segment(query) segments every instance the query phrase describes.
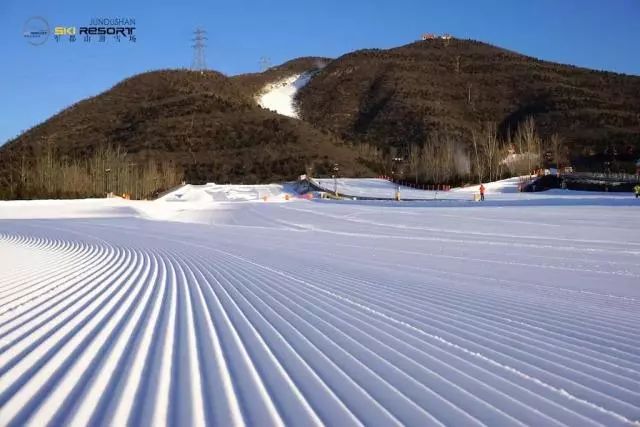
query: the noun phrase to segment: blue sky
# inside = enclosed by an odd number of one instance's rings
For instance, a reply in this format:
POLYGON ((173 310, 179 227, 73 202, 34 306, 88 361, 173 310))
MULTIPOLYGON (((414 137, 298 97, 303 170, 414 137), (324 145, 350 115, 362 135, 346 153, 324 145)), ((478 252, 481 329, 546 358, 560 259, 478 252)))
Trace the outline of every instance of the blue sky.
POLYGON ((396 0, 392 1, 356 0, 291 1, 239 0, 226 2, 165 0, 151 1, 113 0, 98 2, 85 1, 0 0, 0 52, 2 57, 0 76, 0 144, 76 102, 106 90, 124 78, 148 70, 190 66, 192 55, 190 38, 195 27, 201 25, 208 30, 207 66, 230 75, 258 70, 260 56, 269 56, 274 65, 296 57, 312 55, 335 57, 359 48, 387 48, 413 42, 424 32, 449 33, 460 38, 473 38, 543 59, 587 67, 640 75, 640 0, 532 0, 528 1, 452 0, 396 0), (24 22, 31 16, 44 16, 50 25, 83 26, 93 17, 131 17, 136 19, 137 43, 64 43, 56 44, 51 38, 42 46, 30 46, 22 36, 24 22))

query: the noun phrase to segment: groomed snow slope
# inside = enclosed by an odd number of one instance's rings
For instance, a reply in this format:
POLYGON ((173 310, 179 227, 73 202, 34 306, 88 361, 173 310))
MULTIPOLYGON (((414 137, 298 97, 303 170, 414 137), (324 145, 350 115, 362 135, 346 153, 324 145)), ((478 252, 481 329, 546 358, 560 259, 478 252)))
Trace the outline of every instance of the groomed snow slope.
MULTIPOLYGON (((630 200, 630 193, 615 193, 562 190, 558 189, 535 193, 520 193, 518 189, 519 178, 510 178, 503 180, 484 184, 486 189, 486 201, 482 204, 493 206, 518 205, 540 205, 544 206, 555 205, 628 205, 630 200)), ((371 178, 338 178, 338 193, 349 197, 394 200, 396 191, 397 185, 385 179, 371 178)), ((479 185, 455 188, 450 191, 426 191, 400 185, 400 195, 402 200, 420 202, 436 200, 440 202, 451 201, 450 206, 459 206, 461 202, 471 202, 479 192, 479 185)), ((330 178, 314 178, 313 182, 319 187, 328 192, 333 192, 335 187, 334 180, 330 178)))
MULTIPOLYGON (((337 178, 338 193, 346 196, 376 198, 394 200, 395 196, 397 185, 385 179, 371 178, 337 178)), ((404 199, 429 200, 437 197, 436 192, 419 190, 401 186, 401 197, 404 199)), ((335 188, 335 183, 333 178, 314 178, 313 181, 316 185, 326 191, 333 192, 335 188)))
POLYGON ((267 85, 261 92, 257 99, 258 104, 263 108, 275 111, 280 114, 294 118, 299 118, 298 110, 296 105, 295 98, 296 93, 310 81, 311 73, 302 73, 293 75, 274 83, 267 85))
POLYGON ((0 202, 0 221, 0 425, 50 424, 179 425, 443 425, 628 425, 640 419, 640 232, 637 227, 640 207, 611 198, 543 200, 534 207, 514 197, 512 203, 495 204, 461 203, 355 203, 294 201, 289 203, 210 202, 193 211, 188 203, 130 202, 120 200, 0 202), (180 214, 182 221, 206 222, 210 225, 161 221, 168 209, 180 214))
MULTIPOLYGON (((521 182, 521 178, 515 177, 493 182, 484 183, 485 190, 487 194, 496 193, 494 194, 509 193, 515 193, 519 192, 519 185, 521 182)), ((457 192, 478 193, 480 185, 475 185, 462 188, 456 188, 451 191, 457 192)))

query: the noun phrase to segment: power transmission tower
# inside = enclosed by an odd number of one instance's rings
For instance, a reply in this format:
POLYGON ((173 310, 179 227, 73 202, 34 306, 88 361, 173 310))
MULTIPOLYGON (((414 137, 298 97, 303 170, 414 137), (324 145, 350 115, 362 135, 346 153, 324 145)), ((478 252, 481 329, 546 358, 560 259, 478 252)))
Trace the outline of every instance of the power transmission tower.
POLYGON ((259 63, 261 71, 265 71, 271 67, 271 60, 270 58, 266 56, 262 56, 259 61, 259 63))
POLYGON ((202 71, 206 70, 205 50, 206 46, 205 42, 207 39, 206 35, 206 31, 198 27, 194 32, 194 38, 191 40, 195 43, 191 46, 194 48, 194 54, 191 69, 195 71, 202 71))

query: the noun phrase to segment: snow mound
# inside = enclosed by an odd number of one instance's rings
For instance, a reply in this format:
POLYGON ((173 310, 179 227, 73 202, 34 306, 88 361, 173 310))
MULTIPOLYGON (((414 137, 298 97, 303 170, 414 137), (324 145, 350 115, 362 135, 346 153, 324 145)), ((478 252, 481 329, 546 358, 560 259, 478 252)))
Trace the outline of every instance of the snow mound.
POLYGON ((295 100, 296 93, 309 82, 312 74, 307 72, 290 76, 277 82, 266 85, 261 92, 257 99, 258 104, 263 108, 271 110, 283 115, 294 118, 299 118, 298 110, 295 100))
POLYGON ((289 191, 285 190, 284 186, 279 184, 253 185, 220 185, 212 183, 208 183, 204 185, 186 185, 158 199, 158 201, 167 202, 189 202, 198 203, 225 202, 246 202, 257 201, 280 202, 288 200, 288 196, 293 194, 289 191))

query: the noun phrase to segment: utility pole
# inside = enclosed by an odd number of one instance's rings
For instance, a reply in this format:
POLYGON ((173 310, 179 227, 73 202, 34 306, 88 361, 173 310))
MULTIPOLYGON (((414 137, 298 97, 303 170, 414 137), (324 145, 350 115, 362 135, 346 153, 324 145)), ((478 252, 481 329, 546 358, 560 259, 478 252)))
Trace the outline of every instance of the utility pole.
POLYGON ((106 168, 104 172, 105 172, 105 189, 106 197, 109 198, 110 190, 110 180, 109 178, 111 170, 110 168, 106 168))
POLYGON ((129 170, 130 191, 133 195, 131 197, 135 200, 139 199, 138 198, 138 190, 137 192, 138 184, 138 180, 139 178, 135 168, 136 164, 137 163, 129 162, 128 166, 129 166, 128 170, 129 170))
POLYGON ((339 166, 336 162, 333 166, 333 170, 334 186, 334 193, 336 198, 338 198, 338 187, 337 178, 339 170, 339 166))
MULTIPOLYGON (((393 165, 392 168, 392 172, 393 180, 396 181, 396 173, 400 177, 402 174, 401 165, 403 158, 398 156, 392 158, 393 165)), ((396 183, 395 200, 399 202, 401 198, 400 193, 400 178, 398 178, 396 183)))
POLYGON ((194 54, 191 69, 195 71, 200 71, 202 72, 207 69, 205 57, 205 50, 206 46, 205 41, 208 40, 206 36, 206 31, 198 27, 194 32, 194 38, 191 40, 195 43, 192 46, 194 50, 194 54))

